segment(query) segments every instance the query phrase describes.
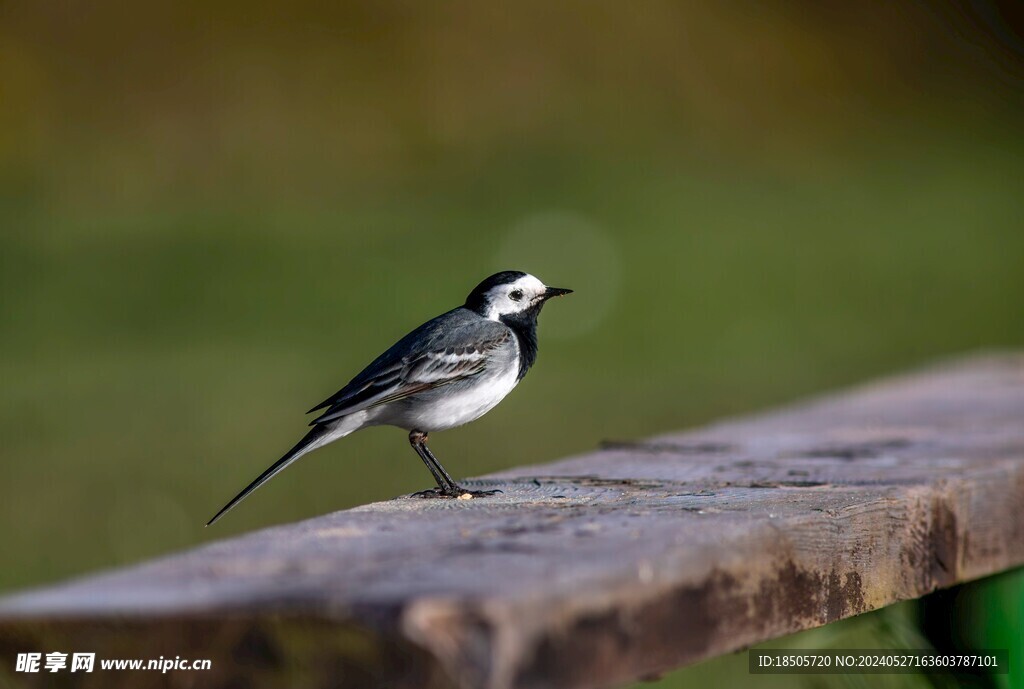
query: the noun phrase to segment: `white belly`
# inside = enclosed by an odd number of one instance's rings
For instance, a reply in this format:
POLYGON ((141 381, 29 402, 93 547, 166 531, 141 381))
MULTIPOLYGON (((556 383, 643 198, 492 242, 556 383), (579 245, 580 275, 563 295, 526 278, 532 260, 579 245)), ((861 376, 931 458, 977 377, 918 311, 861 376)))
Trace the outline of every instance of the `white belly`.
POLYGON ((518 367, 510 367, 507 372, 491 376, 467 388, 456 386, 449 388, 440 388, 435 391, 437 396, 428 403, 415 405, 415 409, 410 409, 406 412, 403 426, 426 432, 446 430, 468 423, 478 418, 496 406, 518 384, 518 367))

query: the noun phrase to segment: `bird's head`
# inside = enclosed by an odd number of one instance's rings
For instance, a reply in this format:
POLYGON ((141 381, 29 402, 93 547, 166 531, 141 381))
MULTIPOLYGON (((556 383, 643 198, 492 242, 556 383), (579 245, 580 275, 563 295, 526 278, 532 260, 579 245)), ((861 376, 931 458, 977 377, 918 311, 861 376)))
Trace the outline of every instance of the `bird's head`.
POLYGON ((490 320, 527 319, 536 318, 545 302, 550 298, 571 293, 572 290, 547 286, 534 276, 520 271, 504 271, 488 277, 475 287, 466 300, 465 307, 490 320))

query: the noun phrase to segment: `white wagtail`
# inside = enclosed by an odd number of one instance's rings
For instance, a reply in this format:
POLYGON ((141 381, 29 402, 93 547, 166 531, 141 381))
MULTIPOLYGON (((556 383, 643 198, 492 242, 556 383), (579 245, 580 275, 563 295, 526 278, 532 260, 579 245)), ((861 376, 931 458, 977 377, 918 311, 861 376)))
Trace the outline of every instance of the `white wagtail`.
POLYGON ((437 481, 437 489, 420 493, 449 497, 488 495, 495 491, 468 491, 456 484, 427 446, 428 433, 453 428, 477 419, 500 402, 526 374, 537 357, 537 318, 547 299, 571 293, 569 289, 548 287, 535 277, 519 271, 506 271, 490 276, 474 288, 463 305, 422 324, 383 353, 339 391, 309 411, 327 410, 311 422, 312 430, 288 452, 223 507, 209 522, 208 526, 290 464, 311 451, 368 426, 393 425, 409 431, 409 442, 437 481))

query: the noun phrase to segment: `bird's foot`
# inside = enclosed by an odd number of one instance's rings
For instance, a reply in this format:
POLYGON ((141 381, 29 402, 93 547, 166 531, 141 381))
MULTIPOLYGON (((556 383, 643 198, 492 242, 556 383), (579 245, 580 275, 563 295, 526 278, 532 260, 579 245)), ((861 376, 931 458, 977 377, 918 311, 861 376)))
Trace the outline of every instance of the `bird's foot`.
POLYGON ((425 498, 443 498, 450 497, 438 487, 436 487, 413 493, 410 497, 425 498))
POLYGON ((412 494, 413 497, 469 500, 475 498, 492 496, 498 493, 503 493, 500 489, 474 491, 456 485, 450 488, 445 488, 437 487, 422 491, 417 492, 412 494))

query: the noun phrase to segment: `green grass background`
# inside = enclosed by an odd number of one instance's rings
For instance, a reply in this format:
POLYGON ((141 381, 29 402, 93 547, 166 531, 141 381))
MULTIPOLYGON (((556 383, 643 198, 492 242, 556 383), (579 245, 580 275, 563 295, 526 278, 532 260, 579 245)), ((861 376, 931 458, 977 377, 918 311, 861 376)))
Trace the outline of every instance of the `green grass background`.
MULTIPOLYGON (((1024 144, 1019 56, 958 11, 939 5, 924 14, 782 5, 701 8, 654 2, 643 17, 610 5, 548 11, 530 2, 508 15, 466 5, 444 17, 397 3, 343 10, 307 5, 278 17, 269 5, 77 10, 13 3, 0 19, 0 77, 6 106, 0 113, 0 544, 0 589, 9 590, 139 560, 213 539, 425 488, 430 478, 398 429, 371 429, 308 456, 210 530, 202 525, 223 502, 287 449, 304 430, 303 411, 336 390, 386 346, 422 321, 460 303, 477 280, 499 269, 523 269, 578 293, 545 309, 538 366, 508 400, 479 422, 435 437, 431 445, 454 475, 467 476, 593 449, 601 439, 639 437, 764 408, 966 351, 1024 345, 1024 144)), ((1018 572, 985 585, 968 624, 979 643, 1020 648, 1022 577, 1018 572)), ((798 643, 821 646, 844 634, 897 646, 921 631, 905 610, 885 611, 802 636, 798 643)), ((720 659, 662 679, 663 687, 722 680, 734 685, 779 686, 777 678, 748 678, 745 656, 720 659)))

